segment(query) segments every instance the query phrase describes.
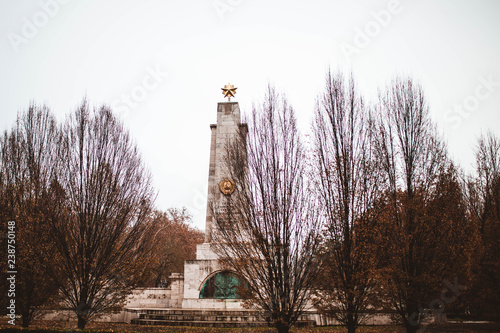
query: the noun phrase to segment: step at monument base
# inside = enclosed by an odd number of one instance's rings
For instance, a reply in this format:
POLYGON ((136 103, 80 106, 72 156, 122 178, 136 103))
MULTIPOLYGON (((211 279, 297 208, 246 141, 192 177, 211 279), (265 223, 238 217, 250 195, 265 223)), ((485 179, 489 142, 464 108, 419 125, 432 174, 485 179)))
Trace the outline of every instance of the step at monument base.
MULTIPOLYGON (((175 326, 186 326, 226 328, 249 327, 266 327, 268 325, 259 314, 259 312, 251 310, 200 310, 178 309, 141 309, 138 312, 139 318, 132 319, 131 323, 138 325, 152 325, 175 326)), ((296 326, 305 327, 310 327, 314 326, 314 321, 310 320, 299 320, 296 326)))

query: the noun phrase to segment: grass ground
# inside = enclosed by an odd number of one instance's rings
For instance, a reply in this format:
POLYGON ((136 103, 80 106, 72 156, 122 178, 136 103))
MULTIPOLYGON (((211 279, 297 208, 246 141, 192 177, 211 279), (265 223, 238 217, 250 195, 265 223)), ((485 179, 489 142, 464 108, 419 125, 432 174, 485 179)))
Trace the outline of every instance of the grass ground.
MULTIPOLYGON (((233 333, 260 333, 275 332, 272 328, 229 328, 225 329, 215 328, 183 327, 151 326, 143 326, 120 323, 113 323, 91 322, 86 327, 85 332, 92 333, 152 332, 171 333, 212 333, 216 332, 233 333)), ((442 326, 428 326, 421 332, 438 333, 483 333, 500 332, 500 323, 453 323, 442 326)), ((80 332, 76 329, 76 322, 46 321, 35 321, 29 329, 43 333, 55 332, 62 333, 80 332)), ((363 333, 401 333, 405 330, 400 326, 362 326, 356 332, 363 333)), ((348 331, 344 327, 333 327, 295 328, 291 332, 298 333, 343 333, 348 331)), ((3 317, 0 321, 0 333, 20 332, 21 327, 9 325, 3 317)))

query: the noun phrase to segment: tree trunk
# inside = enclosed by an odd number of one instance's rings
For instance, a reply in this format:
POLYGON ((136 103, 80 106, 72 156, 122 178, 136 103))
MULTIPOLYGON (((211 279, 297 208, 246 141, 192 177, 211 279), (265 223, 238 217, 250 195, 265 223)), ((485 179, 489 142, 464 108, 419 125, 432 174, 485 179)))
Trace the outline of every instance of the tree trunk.
POLYGON ((80 315, 78 315, 78 329, 84 329, 87 323, 87 320, 83 317, 80 315))
POLYGON ((345 326, 346 326, 348 333, 355 333, 357 326, 357 325, 354 314, 352 313, 354 312, 352 308, 347 311, 352 312, 347 315, 347 322, 345 326))
POLYGON ((24 328, 28 328, 31 322, 31 317, 30 319, 29 315, 22 315, 22 327, 24 328))
POLYGON ((415 333, 419 330, 419 326, 421 325, 415 325, 407 324, 405 325, 406 331, 408 333, 415 333))
POLYGON ((280 323, 276 323, 275 326, 278 332, 279 333, 288 333, 289 331, 289 326, 279 322, 280 323))
POLYGON ((419 330, 421 326, 421 322, 420 315, 418 311, 418 307, 414 304, 408 304, 407 307, 406 315, 408 319, 404 321, 404 325, 407 333, 415 333, 419 330), (416 316, 415 320, 413 317, 416 316))

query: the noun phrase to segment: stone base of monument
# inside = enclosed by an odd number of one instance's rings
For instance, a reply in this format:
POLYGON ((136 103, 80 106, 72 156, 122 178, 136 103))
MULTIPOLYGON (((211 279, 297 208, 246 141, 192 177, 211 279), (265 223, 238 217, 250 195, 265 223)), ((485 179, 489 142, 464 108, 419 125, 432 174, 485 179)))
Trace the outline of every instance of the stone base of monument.
MULTIPOLYGON (((185 261, 184 274, 174 273, 169 277, 171 282, 169 288, 144 288, 135 290, 129 298, 123 318, 129 323, 143 325, 188 326, 220 327, 250 327, 267 326, 266 321, 257 311, 245 308, 242 300, 235 296, 224 282, 233 282, 221 267, 216 254, 212 251, 209 243, 204 243, 197 246, 196 260, 185 261), (210 285, 210 281, 214 282, 213 294, 204 292, 210 285), (219 298, 217 291, 233 298, 219 298), (220 279, 216 278, 220 275, 220 279)), ((300 318, 296 326, 323 326, 340 324, 334 319, 320 314, 311 307, 300 318)), ((387 325, 393 323, 388 313, 378 313, 367 320, 366 325, 387 325)))
MULTIPOLYGON (((217 327, 251 327, 268 326, 266 321, 257 311, 243 308, 242 300, 230 293, 232 288, 225 288, 218 285, 214 294, 204 293, 203 286, 210 286, 209 279, 225 282, 224 278, 233 283, 229 275, 225 274, 220 265, 217 255, 213 252, 209 243, 197 244, 196 260, 185 261, 184 274, 174 274, 170 275, 171 285, 163 293, 158 291, 153 295, 151 289, 147 290, 148 295, 136 295, 127 307, 127 311, 131 313, 131 323, 141 325, 190 326, 217 327), (145 304, 152 304, 157 298, 161 301, 156 306, 144 307, 145 304), (220 289, 226 293, 224 298, 218 298, 220 289), (219 279, 214 279, 217 275, 221 275, 219 279)), ((298 322, 298 326, 313 326, 315 322, 306 316, 298 322)))
POLYGON ((201 310, 245 310, 242 303, 240 299, 201 299, 184 299, 182 302, 182 309, 201 310))
MULTIPOLYGON (((161 310, 163 309, 141 309, 141 313, 139 314, 139 318, 132 320, 131 324, 148 325, 181 326, 214 327, 220 328, 249 327, 263 327, 268 326, 267 322, 259 315, 259 312, 252 310, 199 310, 177 309, 161 310)), ((297 327, 310 327, 314 326, 314 320, 301 319, 297 323, 297 327)))

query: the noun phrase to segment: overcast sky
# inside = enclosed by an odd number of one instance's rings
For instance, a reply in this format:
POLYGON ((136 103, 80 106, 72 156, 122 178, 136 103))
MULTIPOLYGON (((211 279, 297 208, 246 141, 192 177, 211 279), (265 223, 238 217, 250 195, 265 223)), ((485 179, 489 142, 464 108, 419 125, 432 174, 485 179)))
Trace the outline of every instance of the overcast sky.
POLYGON ((193 0, 189 1, 149 0, 0 0, 0 131, 11 127, 19 110, 24 110, 31 101, 47 104, 61 121, 86 97, 96 106, 105 103, 111 105, 130 130, 151 170, 158 193, 157 206, 161 209, 186 206, 193 214, 195 226, 204 230, 209 159, 210 124, 216 122, 216 105, 223 100, 220 87, 229 82, 238 87, 236 98, 243 112, 250 111, 252 103, 260 101, 269 82, 285 93, 297 111, 302 131, 308 131, 315 100, 322 89, 326 70, 330 67, 353 73, 363 94, 369 99, 374 99, 378 88, 384 87, 394 74, 408 75, 419 81, 424 87, 434 121, 447 141, 451 155, 467 171, 473 171, 473 151, 478 135, 490 130, 500 137, 500 0, 470 0, 330 1, 193 0))

